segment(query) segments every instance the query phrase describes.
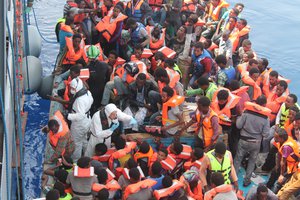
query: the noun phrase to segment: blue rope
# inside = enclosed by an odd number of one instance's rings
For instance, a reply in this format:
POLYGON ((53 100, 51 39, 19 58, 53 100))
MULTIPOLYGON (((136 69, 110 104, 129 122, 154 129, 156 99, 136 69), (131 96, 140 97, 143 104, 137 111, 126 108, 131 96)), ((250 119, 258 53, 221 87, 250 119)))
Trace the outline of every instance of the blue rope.
POLYGON ((34 19, 35 19, 35 23, 38 31, 41 37, 45 42, 53 44, 57 44, 59 42, 55 41, 52 41, 45 38, 41 33, 38 25, 36 16, 35 11, 36 10, 32 7, 34 19))

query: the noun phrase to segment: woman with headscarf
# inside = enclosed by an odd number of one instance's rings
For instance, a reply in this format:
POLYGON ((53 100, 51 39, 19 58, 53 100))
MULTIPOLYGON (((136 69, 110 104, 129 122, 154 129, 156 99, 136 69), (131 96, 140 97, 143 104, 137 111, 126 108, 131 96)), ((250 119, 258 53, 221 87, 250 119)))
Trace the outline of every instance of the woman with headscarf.
POLYGON ((70 112, 67 117, 72 123, 71 124, 70 131, 74 141, 75 145, 75 150, 73 154, 73 159, 75 163, 82 155, 82 152, 85 151, 87 144, 87 134, 89 130, 91 121, 89 114, 89 111, 93 102, 93 98, 91 93, 84 87, 83 83, 80 78, 74 78, 70 84, 70 92, 72 96, 69 104, 70 108, 72 108, 70 112))
POLYGON ((90 128, 91 134, 85 154, 85 156, 86 156, 90 157, 94 155, 94 150, 95 146, 99 143, 104 143, 109 149, 111 146, 111 139, 112 135, 119 127, 119 121, 123 122, 124 124, 128 124, 132 126, 137 124, 136 120, 131 116, 124 113, 113 104, 108 104, 102 109, 97 112, 93 115, 92 120, 91 126, 90 128))

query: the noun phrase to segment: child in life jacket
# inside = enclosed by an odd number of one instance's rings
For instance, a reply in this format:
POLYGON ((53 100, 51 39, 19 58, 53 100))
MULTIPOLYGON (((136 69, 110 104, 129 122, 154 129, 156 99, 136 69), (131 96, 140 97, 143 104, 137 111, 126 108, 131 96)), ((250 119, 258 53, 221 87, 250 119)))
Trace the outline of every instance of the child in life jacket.
POLYGON ((153 187, 152 185, 152 190, 158 190, 163 188, 162 183, 162 181, 164 177, 164 175, 162 175, 163 168, 162 167, 161 163, 159 161, 155 161, 152 165, 151 167, 150 174, 147 178, 154 180, 157 182, 153 187))
POLYGON ((145 141, 144 140, 140 146, 138 151, 134 154, 134 159, 142 169, 145 175, 148 176, 150 163, 151 161, 151 157, 153 156, 154 152, 151 146, 145 141))
MULTIPOLYGON (((130 176, 126 176, 128 175, 122 173, 119 177, 118 182, 121 187, 123 190, 130 184, 129 177, 130 176)), ((133 160, 135 159, 131 158, 126 162, 124 169, 123 167, 123 171, 125 168, 129 171, 133 168, 137 168, 138 166, 138 164, 133 160)))
POLYGON ((184 163, 184 167, 185 171, 190 169, 193 170, 200 170, 201 166, 203 160, 205 155, 204 156, 204 152, 203 149, 199 148, 195 148, 192 153, 191 156, 191 160, 184 163))
POLYGON ((65 188, 64 184, 60 182, 56 182, 54 185, 54 189, 58 190, 60 195, 60 199, 63 200, 70 200, 72 199, 72 195, 71 194, 66 192, 65 189, 65 188))
POLYGON ((159 151, 154 154, 152 158, 152 163, 154 162, 158 162, 160 163, 162 167, 161 174, 170 174, 175 168, 177 164, 175 159, 169 154, 167 149, 163 148, 159 148, 159 151))
POLYGON ((92 159, 100 162, 104 167, 108 167, 108 161, 110 157, 116 150, 115 148, 110 148, 108 149, 106 145, 104 143, 100 143, 95 146, 95 151, 94 155, 95 154, 92 158, 92 159))

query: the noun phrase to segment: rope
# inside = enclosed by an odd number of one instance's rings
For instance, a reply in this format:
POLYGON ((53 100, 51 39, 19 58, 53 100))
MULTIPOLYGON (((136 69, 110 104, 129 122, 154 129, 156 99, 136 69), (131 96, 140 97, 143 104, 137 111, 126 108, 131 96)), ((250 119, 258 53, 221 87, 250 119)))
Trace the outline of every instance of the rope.
POLYGON ((38 25, 36 16, 35 11, 35 10, 32 6, 33 14, 34 18, 37 29, 39 33, 39 34, 44 41, 48 43, 55 44, 59 43, 57 41, 53 41, 49 40, 42 35, 38 25))

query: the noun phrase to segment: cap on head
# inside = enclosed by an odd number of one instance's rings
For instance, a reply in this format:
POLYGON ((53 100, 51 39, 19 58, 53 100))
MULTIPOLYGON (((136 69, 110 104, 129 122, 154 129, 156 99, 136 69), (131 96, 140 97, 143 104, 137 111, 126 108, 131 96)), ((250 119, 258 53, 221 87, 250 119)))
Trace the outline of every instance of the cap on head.
POLYGON ((99 47, 98 49, 96 46, 92 45, 88 48, 87 54, 88 58, 94 59, 98 57, 100 53, 99 47))

